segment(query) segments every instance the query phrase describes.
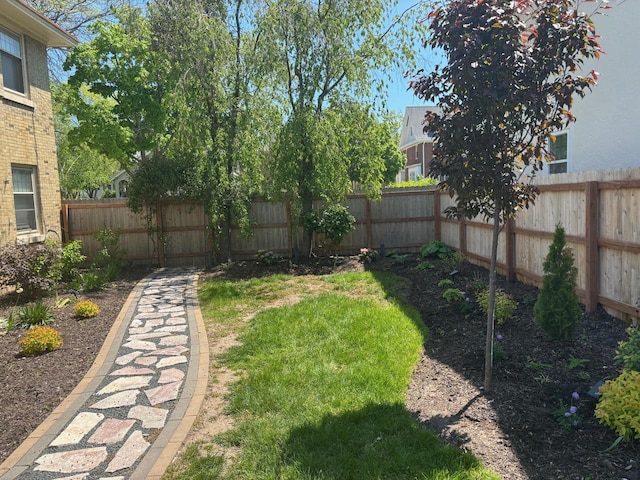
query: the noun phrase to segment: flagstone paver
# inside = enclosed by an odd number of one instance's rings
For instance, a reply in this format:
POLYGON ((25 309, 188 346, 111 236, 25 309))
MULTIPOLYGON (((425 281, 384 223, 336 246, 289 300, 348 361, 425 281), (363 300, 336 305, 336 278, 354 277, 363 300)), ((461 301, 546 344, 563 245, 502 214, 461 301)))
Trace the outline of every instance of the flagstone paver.
POLYGON ((84 404, 51 436, 52 442, 37 450, 35 463, 25 471, 9 478, 24 480, 54 480, 52 474, 57 473, 56 480, 127 480, 146 453, 155 450, 149 448, 159 436, 158 432, 167 426, 172 412, 183 390, 191 356, 191 344, 197 332, 191 331, 187 317, 188 301, 192 294, 194 273, 186 270, 162 271, 142 281, 136 301, 128 311, 121 330, 120 343, 111 347, 116 349, 110 368, 102 374, 84 404))
POLYGON ((79 443, 93 428, 105 418, 103 413, 82 412, 77 415, 59 436, 51 442, 51 446, 56 446, 71 445, 79 443))
POLYGON ((144 428, 160 428, 164 426, 166 418, 169 412, 164 409, 139 405, 129 409, 128 418, 136 419, 141 421, 144 428))
POLYGON ((93 448, 67 451, 56 453, 46 454, 38 458, 36 461, 37 465, 34 470, 62 473, 88 472, 94 469, 107 458, 107 449, 104 447, 93 448))
POLYGON ((149 448, 150 444, 145 439, 141 431, 136 429, 130 436, 116 454, 113 460, 110 462, 105 471, 109 473, 118 471, 132 466, 139 457, 149 448))
POLYGON ((93 435, 89 438, 88 443, 93 444, 110 444, 123 441, 126 435, 131 428, 135 424, 135 420, 125 420, 109 418, 104 421, 98 428, 93 435))

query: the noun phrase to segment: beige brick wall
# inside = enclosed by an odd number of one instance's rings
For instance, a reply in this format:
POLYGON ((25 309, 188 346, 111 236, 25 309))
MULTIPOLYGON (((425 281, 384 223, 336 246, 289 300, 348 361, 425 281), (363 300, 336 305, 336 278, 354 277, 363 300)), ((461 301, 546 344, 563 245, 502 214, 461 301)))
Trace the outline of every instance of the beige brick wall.
POLYGON ((22 97, 2 88, 0 73, 0 245, 14 242, 18 239, 13 198, 11 170, 12 165, 36 167, 36 193, 38 202, 36 206, 39 211, 39 233, 29 238, 20 237, 20 240, 41 240, 45 238, 60 239, 61 232, 60 219, 60 191, 51 99, 48 74, 46 49, 44 45, 24 36, 24 58, 28 88, 26 96, 22 97))

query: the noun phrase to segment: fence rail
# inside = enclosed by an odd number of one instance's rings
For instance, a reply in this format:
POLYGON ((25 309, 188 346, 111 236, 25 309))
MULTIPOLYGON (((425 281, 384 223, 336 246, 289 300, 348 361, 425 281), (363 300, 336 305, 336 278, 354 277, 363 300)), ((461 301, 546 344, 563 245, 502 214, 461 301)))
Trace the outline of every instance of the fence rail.
MULTIPOLYGON (((499 239, 498 272, 509 278, 540 286, 543 271, 542 266, 557 223, 565 228, 568 244, 573 250, 578 270, 578 293, 588 311, 593 311, 599 303, 620 318, 640 318, 640 179, 602 181, 592 180, 539 185, 540 194, 533 206, 505 225, 499 239)), ((120 198, 95 201, 68 201, 63 203, 62 216, 65 239, 82 239, 85 253, 91 259, 99 248, 92 235, 104 228, 121 228, 121 243, 131 261, 153 263, 163 266, 204 266, 210 263, 212 245, 205 209, 196 203, 171 201, 156 204, 142 215, 133 214, 120 198)), ((344 238, 339 248, 340 254, 355 254, 363 247, 380 248, 384 245, 385 251, 417 252, 421 246, 433 240, 440 240, 461 251, 474 263, 489 266, 492 224, 479 219, 457 221, 447 218, 443 212, 454 200, 432 187, 385 191, 379 201, 371 201, 359 194, 349 196, 345 202, 356 219, 355 229, 344 238)), ((257 199, 252 208, 253 230, 251 236, 245 238, 237 227, 232 230, 232 256, 237 259, 254 257, 260 249, 291 257, 300 231, 293 226, 291 209, 288 204, 277 204, 257 199)))

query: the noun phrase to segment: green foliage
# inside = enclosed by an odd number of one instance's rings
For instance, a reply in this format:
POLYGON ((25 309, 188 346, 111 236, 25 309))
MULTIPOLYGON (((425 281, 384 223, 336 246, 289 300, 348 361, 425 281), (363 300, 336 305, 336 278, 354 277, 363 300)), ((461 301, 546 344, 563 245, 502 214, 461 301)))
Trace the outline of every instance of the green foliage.
POLYGON ((458 270, 467 262, 467 258, 461 251, 455 251, 442 258, 441 263, 443 267, 443 272, 448 273, 458 270))
MULTIPOLYGON (((506 320, 513 318, 513 317, 518 305, 509 294, 500 289, 497 289, 495 294, 494 317, 498 325, 504 324, 506 320)), ((481 308, 485 315, 488 314, 490 295, 488 289, 481 292, 477 295, 477 300, 481 308)))
POLYGON ((450 255, 452 251, 444 242, 434 240, 426 244, 421 247, 420 253, 423 258, 431 258, 436 257, 442 259, 450 255))
POLYGON ((622 365, 625 370, 630 370, 640 372, 640 329, 636 327, 629 327, 627 330, 628 340, 620 342, 616 351, 615 362, 622 365))
POLYGON ((89 318, 94 317, 98 315, 100 311, 98 305, 93 302, 88 300, 84 300, 77 303, 74 307, 74 316, 81 318, 89 318))
POLYGON ((582 314, 578 297, 575 292, 577 280, 577 269, 574 264, 573 252, 566 246, 564 229, 558 225, 548 254, 543 264, 543 282, 534 309, 535 320, 552 339, 568 339, 572 337, 579 322, 582 314))
POLYGON ((572 355, 570 355, 567 365, 567 369, 569 370, 573 370, 577 368, 584 368, 589 361, 590 360, 586 359, 577 358, 572 355))
POLYGON ((31 303, 18 310, 15 319, 14 327, 21 329, 28 329, 35 326, 42 325, 48 325, 53 322, 55 316, 50 307, 42 302, 39 301, 31 303))
POLYGON ((82 254, 82 249, 83 245, 81 240, 75 240, 62 245, 62 253, 58 267, 61 280, 68 281, 74 280, 78 275, 78 267, 86 260, 86 256, 82 254))
POLYGON ((600 421, 626 440, 640 439, 640 372, 631 370, 625 370, 615 379, 607 381, 599 390, 600 398, 595 410, 595 415, 600 421))
POLYGON ((440 182, 435 178, 429 177, 425 177, 417 180, 411 181, 396 182, 388 184, 385 188, 409 188, 414 187, 435 186, 440 182))
POLYGON ((349 212, 348 208, 340 204, 331 204, 321 209, 320 213, 312 212, 308 213, 305 217, 304 226, 309 231, 319 233, 323 235, 329 249, 334 250, 340 243, 343 237, 354 228, 355 219, 349 212))
POLYGON ((437 286, 441 288, 443 288, 449 286, 453 286, 454 284, 454 282, 450 279, 443 279, 439 281, 438 280, 437 286))
POLYGON ((102 289, 108 281, 105 274, 100 271, 96 270, 89 270, 91 271, 84 272, 79 275, 77 279, 77 286, 82 290, 88 292, 92 292, 97 291, 102 289))
POLYGON ((507 360, 509 357, 508 353, 506 352, 500 343, 496 343, 494 346, 493 351, 493 361, 496 362, 507 360))
POLYGON ((434 269, 435 267, 436 266, 432 263, 428 261, 421 261, 416 267, 417 270, 419 270, 434 269))
POLYGON ((540 361, 533 360, 531 359, 526 363, 526 367, 534 371, 540 371, 545 370, 551 368, 551 365, 540 361))
POLYGON ((443 293, 442 297, 446 299, 447 301, 452 302, 457 302, 462 301, 465 299, 464 292, 458 289, 454 288, 449 288, 443 293))
POLYGON ((377 251, 372 249, 365 248, 361 248, 359 253, 358 256, 359 261, 363 263, 370 263, 376 260, 378 260, 377 259, 379 255, 377 251))
POLYGON ((106 281, 110 281, 116 278, 120 270, 125 252, 121 249, 119 244, 120 240, 121 230, 105 228, 93 235, 100 245, 96 256, 93 261, 92 267, 100 271, 104 277, 106 281))
POLYGON ((269 266, 276 265, 281 259, 281 257, 273 252, 264 250, 258 250, 257 255, 257 261, 259 265, 265 266, 269 266))
POLYGON ((20 346, 24 355, 36 355, 55 350, 61 347, 63 344, 62 338, 59 332, 51 327, 38 325, 34 327, 27 332, 25 336, 20 339, 20 346))

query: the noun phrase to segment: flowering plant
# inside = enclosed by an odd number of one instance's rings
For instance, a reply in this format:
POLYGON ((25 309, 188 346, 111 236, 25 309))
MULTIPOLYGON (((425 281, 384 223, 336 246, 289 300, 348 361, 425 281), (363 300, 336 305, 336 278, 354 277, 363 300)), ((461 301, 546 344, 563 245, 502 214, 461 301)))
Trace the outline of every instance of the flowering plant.
POLYGON ((574 391, 571 396, 570 403, 568 407, 561 401, 560 406, 556 411, 555 414, 561 426, 567 430, 579 428, 582 422, 582 419, 578 412, 578 407, 577 405, 580 399, 580 394, 576 391, 574 391))
POLYGON ((372 249, 365 248, 361 248, 358 257, 360 262, 365 262, 370 263, 378 258, 378 252, 372 249))

